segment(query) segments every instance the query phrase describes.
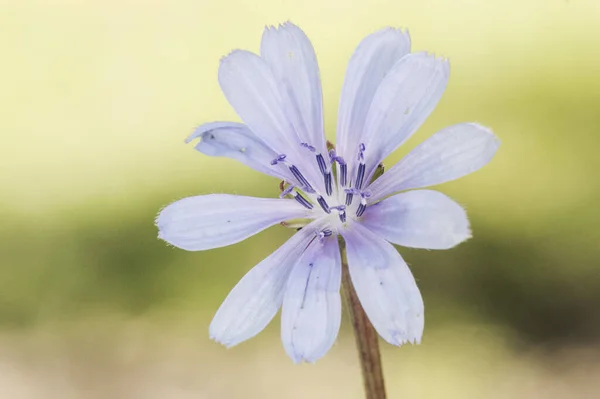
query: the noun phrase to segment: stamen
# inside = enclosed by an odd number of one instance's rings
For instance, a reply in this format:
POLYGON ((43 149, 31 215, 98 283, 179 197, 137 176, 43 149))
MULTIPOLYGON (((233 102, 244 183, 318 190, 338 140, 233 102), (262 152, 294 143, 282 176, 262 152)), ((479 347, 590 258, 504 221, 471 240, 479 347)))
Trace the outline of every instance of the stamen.
POLYGON ((346 163, 342 157, 338 156, 337 155, 334 149, 333 149, 329 151, 330 161, 332 165, 335 161, 339 164, 340 168, 340 184, 344 187, 346 186, 347 182, 347 167, 346 163))
POLYGON ((327 166, 325 161, 322 155, 321 154, 317 154, 316 157, 319 168, 322 174, 325 175, 327 172, 327 166))
POLYGON ((362 162, 363 160, 364 162, 364 153, 366 148, 364 143, 360 143, 359 148, 358 160, 362 162))
POLYGON ((367 207, 367 202, 366 198, 368 198, 371 196, 371 192, 367 190, 363 192, 361 192, 361 201, 359 207, 357 208, 356 215, 358 217, 362 216, 362 215, 365 211, 367 207))
POLYGON ((323 197, 321 196, 320 195, 317 199, 317 201, 324 211, 329 214, 331 211, 327 203, 323 197))
POLYGON ((346 212, 345 210, 341 210, 340 212, 339 210, 339 217, 341 222, 344 223, 346 222, 346 212))
POLYGON ((295 165, 291 165, 290 167, 289 165, 289 169, 296 179, 302 184, 305 191, 312 193, 315 192, 311 185, 301 173, 295 165))
POLYGON ((313 205, 305 198, 299 193, 295 191, 293 191, 292 194, 296 200, 298 202, 302 205, 308 209, 313 209, 313 205))
POLYGON ((301 146, 305 148, 306 148, 312 152, 314 152, 316 151, 315 147, 307 143, 303 142, 299 144, 301 145, 301 146))
POLYGON ((282 190, 279 197, 282 198, 283 198, 288 195, 294 190, 295 186, 291 185, 288 186, 288 187, 282 190))
POLYGON ((356 216, 358 217, 362 216, 367 207, 366 205, 366 201, 363 203, 362 199, 361 202, 358 208, 357 207, 356 216))
POLYGON ((325 178, 325 186, 327 195, 330 196, 332 193, 332 176, 331 172, 327 172, 325 175, 324 180, 325 178))
POLYGON ((323 244, 324 238, 331 236, 333 234, 332 230, 326 229, 323 230, 315 232, 321 244, 322 242, 323 244))
POLYGON ((280 154, 275 159, 271 161, 271 165, 275 165, 279 163, 279 162, 283 162, 286 158, 286 154, 280 154))
POLYGON ((338 211, 339 217, 342 223, 344 223, 346 220, 346 206, 344 205, 340 205, 330 208, 333 209, 334 209, 338 211))
POLYGON ((364 161, 359 164, 358 171, 355 186, 355 187, 359 189, 362 188, 362 185, 365 173, 365 169, 366 169, 364 161))
POLYGON ((347 184, 347 165, 345 162, 339 164, 340 166, 340 183, 344 188, 347 184))
POLYGON ((352 204, 353 198, 353 194, 351 193, 347 193, 346 196, 346 200, 345 202, 347 206, 350 206, 352 204))

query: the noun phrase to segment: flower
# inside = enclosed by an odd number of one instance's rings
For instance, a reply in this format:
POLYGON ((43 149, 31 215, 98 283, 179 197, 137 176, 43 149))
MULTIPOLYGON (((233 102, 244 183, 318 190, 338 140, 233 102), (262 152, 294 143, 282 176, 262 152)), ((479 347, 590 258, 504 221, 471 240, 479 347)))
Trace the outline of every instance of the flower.
POLYGON ((392 244, 415 248, 448 249, 471 237, 469 222, 462 207, 438 191, 420 190, 397 193, 450 181, 477 170, 490 161, 500 144, 489 129, 474 123, 457 124, 437 132, 383 175, 378 168, 383 159, 409 138, 438 104, 449 78, 449 61, 424 53, 410 53, 409 32, 387 28, 365 37, 350 59, 340 100, 336 147, 327 144, 324 133, 321 85, 315 52, 303 31, 289 22, 279 26, 265 28, 259 55, 238 49, 221 60, 218 76, 224 95, 244 122, 212 122, 198 127, 186 142, 201 138, 195 148, 206 155, 231 157, 254 169, 283 181, 280 198, 258 198, 221 194, 204 195, 182 199, 165 207, 156 218, 160 238, 177 247, 195 252, 235 244, 275 224, 298 219, 307 221, 297 233, 267 258, 250 270, 227 296, 210 325, 210 337, 229 347, 251 338, 265 328, 282 306, 281 336, 286 352, 296 362, 314 362, 328 351, 337 337, 341 318, 341 260, 338 235, 345 240, 350 275, 364 310, 380 336, 390 344, 420 343, 424 326, 424 304, 409 268, 392 244))

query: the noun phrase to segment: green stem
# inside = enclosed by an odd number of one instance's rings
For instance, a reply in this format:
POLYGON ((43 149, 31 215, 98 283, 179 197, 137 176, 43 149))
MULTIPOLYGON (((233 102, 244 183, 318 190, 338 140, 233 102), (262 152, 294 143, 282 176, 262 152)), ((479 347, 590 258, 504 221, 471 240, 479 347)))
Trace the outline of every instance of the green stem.
POLYGON ((364 311, 352 283, 349 273, 346 252, 345 243, 341 241, 340 245, 342 257, 342 283, 346 301, 349 310, 357 344, 361 366, 366 399, 385 399, 386 395, 381 362, 381 357, 378 342, 378 335, 364 311))

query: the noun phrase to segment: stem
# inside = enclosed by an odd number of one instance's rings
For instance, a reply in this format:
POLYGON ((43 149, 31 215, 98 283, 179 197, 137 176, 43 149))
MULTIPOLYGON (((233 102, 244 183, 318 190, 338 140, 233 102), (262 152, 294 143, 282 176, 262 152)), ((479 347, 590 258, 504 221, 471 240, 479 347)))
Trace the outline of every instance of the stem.
POLYGON ((381 362, 381 357, 378 344, 378 335, 368 318, 361 305, 358 297, 353 285, 349 274, 345 243, 340 241, 340 246, 342 258, 342 283, 346 301, 350 314, 359 353, 365 391, 366 395, 366 399, 385 399, 386 395, 381 362))

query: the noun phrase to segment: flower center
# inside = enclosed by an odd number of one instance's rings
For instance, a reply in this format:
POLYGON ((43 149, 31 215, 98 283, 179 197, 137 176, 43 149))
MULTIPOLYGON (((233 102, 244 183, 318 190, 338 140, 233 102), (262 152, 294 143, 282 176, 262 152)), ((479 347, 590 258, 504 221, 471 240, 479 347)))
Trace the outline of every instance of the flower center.
POLYGON ((309 143, 299 143, 302 147, 314 154, 314 158, 323 181, 323 185, 313 184, 297 164, 292 163, 286 154, 280 154, 271 161, 272 165, 284 164, 290 171, 295 181, 283 181, 281 185, 281 192, 280 197, 292 197, 304 207, 311 210, 318 205, 326 215, 322 216, 331 221, 330 225, 337 227, 346 223, 350 214, 352 219, 361 217, 367 208, 371 194, 368 190, 364 190, 366 165, 365 164, 365 146, 362 142, 358 148, 357 159, 358 165, 355 180, 348 173, 348 165, 344 159, 336 154, 335 149, 329 150, 328 160, 309 143), (324 187, 325 193, 319 192, 318 187, 324 187), (336 179, 336 185, 332 184, 336 179))

